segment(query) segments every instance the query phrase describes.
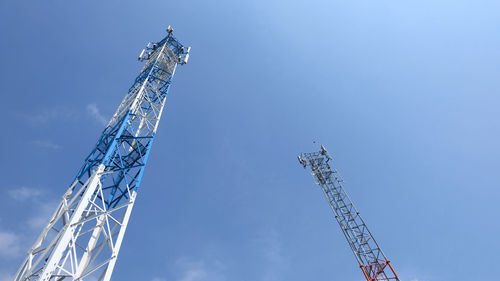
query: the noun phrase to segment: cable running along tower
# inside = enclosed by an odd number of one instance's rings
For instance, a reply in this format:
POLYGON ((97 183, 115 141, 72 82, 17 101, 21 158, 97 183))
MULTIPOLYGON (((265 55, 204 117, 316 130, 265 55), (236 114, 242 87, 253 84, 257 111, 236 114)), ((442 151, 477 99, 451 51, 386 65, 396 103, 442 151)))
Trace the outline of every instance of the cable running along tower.
POLYGON ((144 170, 158 126, 175 70, 178 64, 184 64, 188 62, 190 48, 185 48, 172 34, 173 30, 169 25, 166 37, 157 43, 149 43, 139 56, 139 61, 145 61, 145 65, 106 127, 94 148, 85 160, 75 179, 63 196, 59 205, 33 246, 29 251, 16 276, 14 281, 38 280, 42 281, 63 280, 110 280, 124 236, 144 170))
POLYGON ((399 277, 379 246, 347 194, 344 190, 341 177, 336 170, 331 168, 330 161, 332 160, 324 146, 321 146, 321 151, 310 153, 303 153, 298 156, 299 163, 305 168, 309 165, 313 177, 316 182, 322 189, 347 240, 367 281, 392 280, 399 281, 399 277))

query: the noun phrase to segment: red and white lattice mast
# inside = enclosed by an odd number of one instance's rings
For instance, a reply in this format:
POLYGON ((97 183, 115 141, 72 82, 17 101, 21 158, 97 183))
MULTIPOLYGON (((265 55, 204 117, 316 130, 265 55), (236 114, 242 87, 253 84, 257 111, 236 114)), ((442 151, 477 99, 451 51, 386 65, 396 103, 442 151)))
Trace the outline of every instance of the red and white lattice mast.
POLYGON ((311 169, 312 175, 318 185, 322 188, 340 226, 352 250, 367 281, 392 280, 399 281, 399 278, 390 262, 381 249, 342 186, 342 179, 336 170, 331 168, 332 160, 324 146, 321 146, 320 151, 311 153, 303 153, 298 156, 299 162, 305 169, 308 165, 311 169))

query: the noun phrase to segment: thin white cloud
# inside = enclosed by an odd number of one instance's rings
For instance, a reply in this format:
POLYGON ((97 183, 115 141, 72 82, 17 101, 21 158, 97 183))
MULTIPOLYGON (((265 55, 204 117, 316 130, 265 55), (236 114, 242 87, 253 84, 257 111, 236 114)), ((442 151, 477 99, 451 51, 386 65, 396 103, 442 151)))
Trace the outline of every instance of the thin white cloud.
POLYGON ((0 257, 7 258, 13 258, 19 256, 21 252, 20 247, 20 241, 19 237, 15 234, 11 232, 0 232, 0 257))
POLYGON ((427 274, 425 269, 420 268, 414 265, 412 266, 398 265, 398 273, 400 280, 419 281, 438 280, 442 279, 428 274, 427 274))
POLYGON ((35 140, 31 142, 34 145, 38 147, 43 148, 57 150, 62 148, 63 147, 59 145, 52 142, 48 140, 35 140))
POLYGON ((194 260, 187 258, 182 258, 177 260, 175 264, 178 272, 176 281, 225 281, 226 279, 223 273, 224 265, 219 261, 213 261, 209 263, 203 260, 194 260))
POLYGON ((35 188, 31 188, 23 186, 21 187, 9 190, 8 193, 10 197, 18 201, 22 201, 38 197, 41 193, 41 190, 35 188))
POLYGON ((28 220, 28 224, 32 229, 37 230, 41 230, 49 221, 51 216, 54 212, 56 209, 58 202, 52 201, 48 201, 50 202, 45 202, 41 204, 40 203, 39 209, 36 213, 36 215, 35 215, 28 220))
POLYGON ((198 281, 207 280, 207 272, 202 268, 192 268, 187 271, 184 274, 179 281, 198 281))
POLYGON ((166 281, 166 279, 157 277, 156 277, 151 280, 152 281, 166 281))
POLYGON ((261 233, 255 241, 256 247, 259 251, 263 258, 265 262, 266 266, 263 270, 262 280, 267 281, 276 281, 283 280, 283 272, 288 266, 288 262, 282 251, 281 239, 277 231, 273 229, 267 229, 261 233))
POLYGON ((14 278, 14 276, 5 272, 0 272, 0 281, 12 281, 14 278))
POLYGON ((103 115, 101 113, 99 109, 96 104, 92 103, 87 105, 87 113, 94 119, 100 123, 104 125, 108 124, 107 123, 107 118, 103 115))
POLYGON ((28 226, 37 231, 41 229, 49 221, 50 217, 53 213, 57 207, 58 201, 50 200, 45 200, 43 194, 43 190, 41 189, 22 186, 22 187, 12 189, 8 191, 8 195, 13 199, 20 202, 24 202, 26 204, 29 200, 29 204, 34 207, 34 215, 27 220, 28 226))
POLYGON ((50 108, 46 108, 42 109, 37 112, 33 113, 23 113, 19 115, 20 117, 28 123, 33 126, 37 126, 44 125, 57 120, 73 120, 77 118, 79 114, 78 115, 75 111, 68 108, 60 107, 54 107, 50 108))

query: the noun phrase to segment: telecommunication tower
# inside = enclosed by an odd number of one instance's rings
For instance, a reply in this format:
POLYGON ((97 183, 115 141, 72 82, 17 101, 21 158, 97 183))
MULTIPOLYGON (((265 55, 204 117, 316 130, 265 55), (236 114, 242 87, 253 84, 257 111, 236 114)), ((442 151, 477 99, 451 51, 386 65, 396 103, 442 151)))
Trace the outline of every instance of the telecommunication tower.
POLYGON ((42 281, 57 280, 110 280, 136 198, 146 164, 175 71, 178 64, 187 64, 190 48, 185 48, 173 35, 173 29, 169 26, 167 30, 167 36, 157 43, 149 43, 139 56, 139 61, 145 61, 144 67, 133 83, 125 97, 103 132, 97 143, 84 162, 75 179, 63 196, 61 201, 37 240, 28 252, 27 256, 16 274, 15 281, 38 280, 42 281))
POLYGON ((343 181, 337 171, 331 168, 331 159, 325 147, 322 145, 320 151, 311 153, 301 153, 298 157, 299 162, 305 168, 309 165, 313 177, 317 184, 321 187, 347 240, 367 281, 391 280, 395 280, 399 281, 399 278, 390 262, 385 255, 379 246, 347 194, 344 189, 342 183, 343 181))

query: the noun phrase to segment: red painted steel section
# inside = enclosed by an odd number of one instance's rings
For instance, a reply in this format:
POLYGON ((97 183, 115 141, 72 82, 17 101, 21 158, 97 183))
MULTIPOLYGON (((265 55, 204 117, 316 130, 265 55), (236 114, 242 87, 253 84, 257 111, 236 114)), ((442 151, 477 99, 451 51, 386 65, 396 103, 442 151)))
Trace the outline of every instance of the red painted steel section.
POLYGON ((400 280, 394 269, 388 260, 381 260, 368 265, 360 265, 360 266, 367 281, 373 281, 394 280, 400 280), (391 270, 386 272, 387 267, 391 270))

